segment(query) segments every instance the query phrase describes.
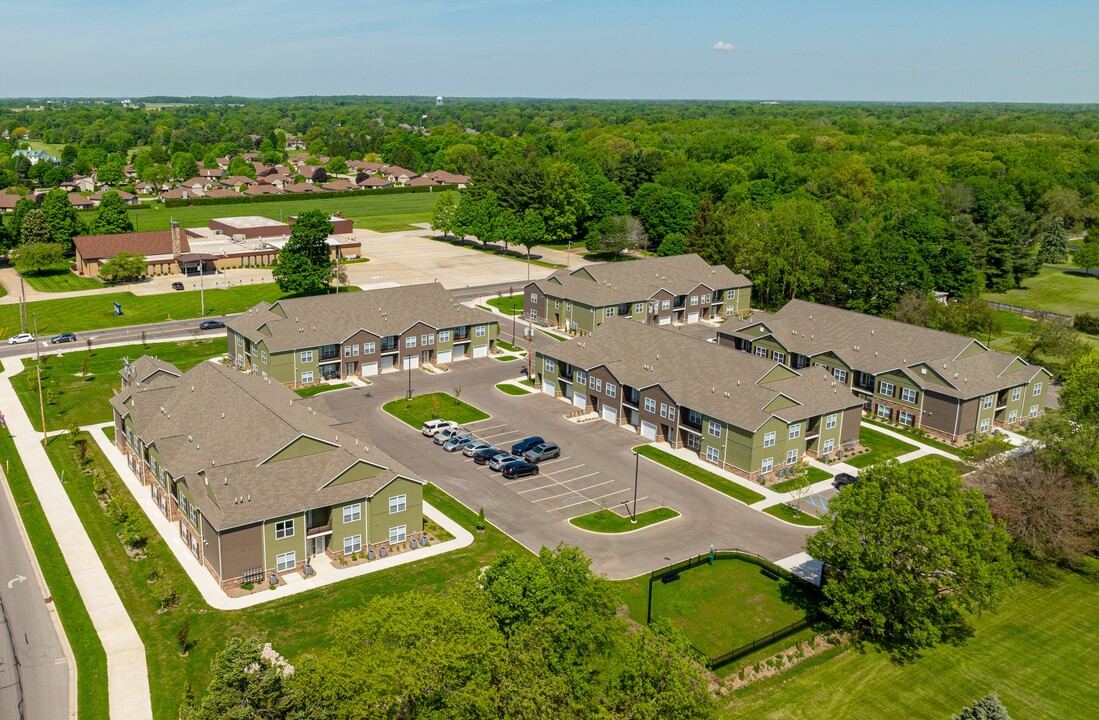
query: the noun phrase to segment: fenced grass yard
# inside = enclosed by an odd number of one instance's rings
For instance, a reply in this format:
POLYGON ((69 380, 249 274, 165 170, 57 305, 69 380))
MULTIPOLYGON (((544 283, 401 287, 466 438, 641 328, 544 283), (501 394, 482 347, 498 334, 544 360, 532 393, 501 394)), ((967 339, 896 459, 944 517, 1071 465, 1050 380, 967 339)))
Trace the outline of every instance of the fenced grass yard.
POLYGON ((1038 275, 1024 280, 1022 288, 1012 289, 1002 293, 982 295, 984 299, 1027 308, 1069 315, 1096 311, 1099 306, 1099 276, 1085 274, 1078 270, 1043 268, 1038 275))

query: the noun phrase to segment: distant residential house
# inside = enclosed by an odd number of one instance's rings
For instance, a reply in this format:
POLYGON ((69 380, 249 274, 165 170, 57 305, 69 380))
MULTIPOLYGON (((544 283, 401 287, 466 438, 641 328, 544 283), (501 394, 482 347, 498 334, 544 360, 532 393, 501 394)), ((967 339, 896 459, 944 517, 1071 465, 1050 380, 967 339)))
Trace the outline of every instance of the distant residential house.
POLYGON ((306 147, 303 139, 293 135, 286 135, 285 149, 289 151, 304 151, 306 147))
POLYGON ((293 179, 286 175, 278 174, 259 178, 258 183, 273 186, 281 190, 287 185, 293 183, 293 179))
POLYGON ((340 178, 324 184, 320 187, 326 191, 341 191, 358 189, 354 182, 340 178))
POLYGON ((256 184, 258 180, 254 180, 246 176, 241 176, 230 176, 222 179, 220 184, 231 187, 247 187, 256 184))
POLYGON ((205 192, 217 186, 217 181, 211 178, 207 178, 195 177, 182 182, 180 186, 190 191, 193 196, 203 196, 205 192))
POLYGON ((284 186, 283 191, 287 193, 304 193, 323 192, 322 187, 306 182, 301 183, 292 183, 284 186))
POLYGON ((225 176, 225 172, 221 167, 213 169, 203 168, 199 170, 199 177, 204 178, 219 179, 225 176))
POLYGON ((176 188, 164 191, 160 194, 160 200, 184 200, 196 197, 194 193, 185 188, 176 188))
MULTIPOLYGON (((140 202, 137 196, 122 190, 113 190, 116 192, 126 205, 136 205, 140 202)), ((96 207, 101 203, 103 193, 97 193, 89 196, 89 199, 93 201, 96 207)))
POLYGON ((209 190, 205 193, 205 197, 212 198, 233 198, 240 197, 242 194, 231 188, 220 187, 209 190))
POLYGON ((464 188, 468 184, 470 180, 469 176, 451 173, 444 170, 436 170, 424 175, 433 179, 436 183, 441 184, 456 185, 460 188, 464 188))
POLYGON ((151 194, 157 190, 157 186, 152 183, 145 181, 135 184, 135 189, 140 194, 151 194))
POLYGON ((248 196, 269 195, 280 194, 283 192, 281 188, 275 185, 263 184, 256 184, 245 189, 242 193, 243 195, 248 196))
POLYGON ((252 162, 251 165, 252 165, 257 176, 257 178, 277 173, 276 167, 265 164, 261 162, 252 162))
POLYGON ((301 165, 298 169, 297 174, 300 174, 308 182, 312 182, 314 177, 318 170, 324 169, 320 166, 301 165))
POLYGON ((124 166, 124 173, 125 177, 129 179, 133 179, 137 177, 136 171, 132 165, 129 164, 124 166))
POLYGON ((17 202, 25 197, 29 198, 31 196, 24 196, 15 194, 11 194, 4 192, 0 192, 0 212, 9 212, 13 210, 17 202))
POLYGON ((397 166, 387 166, 381 169, 381 174, 392 182, 403 185, 407 183, 414 178, 418 177, 418 174, 413 171, 397 166))
POLYGON ((231 161, 231 157, 227 156, 215 158, 219 167, 224 170, 227 170, 229 165, 231 161))
POLYGON ((424 176, 420 176, 407 181, 403 185, 410 187, 435 186, 440 184, 431 178, 424 176))
POLYGON ((42 162, 48 162, 54 165, 60 165, 60 159, 42 150, 21 149, 12 153, 11 158, 26 157, 32 165, 42 162))
POLYGON ((67 181, 61 183, 58 187, 65 190, 75 192, 93 192, 96 188, 96 182, 93 177, 85 176, 76 176, 67 181))
POLYGON ((393 187, 393 182, 385 178, 374 176, 368 176, 358 183, 358 187, 371 189, 382 188, 388 188, 393 187))
POLYGON ((93 209, 98 203, 90 198, 78 193, 70 192, 68 195, 69 202, 75 209, 82 210, 93 209))

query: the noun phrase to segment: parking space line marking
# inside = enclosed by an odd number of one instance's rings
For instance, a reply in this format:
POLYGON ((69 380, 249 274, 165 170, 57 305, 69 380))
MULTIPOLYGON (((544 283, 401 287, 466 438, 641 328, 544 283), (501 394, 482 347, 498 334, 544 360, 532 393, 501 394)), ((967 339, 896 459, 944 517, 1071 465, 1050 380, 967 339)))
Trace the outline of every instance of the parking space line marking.
POLYGON ((544 473, 545 477, 550 477, 557 474, 562 473, 581 468, 586 466, 584 464, 580 464, 572 467, 562 469, 549 473, 544 473))
POLYGON ((571 456, 565 456, 563 457, 558 457, 553 459, 542 461, 539 465, 540 467, 561 461, 571 459, 571 456))
POLYGON ((507 424, 500 424, 492 426, 491 426, 484 428, 477 429, 481 432, 494 429, 503 427, 507 427, 507 424))
POLYGON ((462 425, 467 426, 487 421, 493 418, 484 418, 484 419, 472 421, 467 422, 462 425))
MULTIPOLYGON (((517 494, 522 494, 533 491, 553 488, 562 484, 555 482, 553 484, 545 486, 534 488, 530 488, 525 490, 517 491, 517 494)), ((532 477, 538 477, 537 475, 532 477)))
POLYGON ((546 511, 547 512, 554 512, 558 510, 578 507, 578 506, 589 503, 595 503, 597 500, 611 496, 628 490, 628 488, 623 488, 595 498, 585 498, 580 502, 560 506, 546 511))
POLYGON ((541 498, 532 501, 532 503, 538 503, 546 500, 558 498, 567 495, 579 495, 586 498, 583 493, 595 487, 615 482, 612 480, 608 480, 591 486, 590 486, 581 490, 569 490, 568 492, 558 495, 541 498))
MULTIPOLYGON (((573 491, 579 495, 586 497, 586 492, 592 489, 608 483, 609 482, 614 482, 614 480, 606 480, 608 481, 598 482, 580 489, 573 488, 573 491)), ((563 484, 566 488, 568 486, 563 484)))
POLYGON ((521 432, 517 430, 513 430, 511 431, 507 431, 490 435, 483 435, 479 438, 483 440, 488 440, 492 438, 502 437, 502 436, 518 434, 521 432))
POLYGON ((594 472, 564 481, 556 481, 560 484, 566 484, 574 482, 599 474, 599 471, 594 472))
MULTIPOLYGON (((521 482, 524 482, 528 480, 537 479, 542 476, 537 475, 533 475, 527 477, 509 481, 503 483, 505 486, 521 482)), ((552 487, 551 485, 547 487, 552 487)))

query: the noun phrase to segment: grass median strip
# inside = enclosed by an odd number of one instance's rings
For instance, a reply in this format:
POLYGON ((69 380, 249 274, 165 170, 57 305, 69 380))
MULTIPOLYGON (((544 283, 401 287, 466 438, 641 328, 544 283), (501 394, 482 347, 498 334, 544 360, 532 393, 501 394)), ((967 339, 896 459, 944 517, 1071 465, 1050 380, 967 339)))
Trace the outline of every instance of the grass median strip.
POLYGON ((330 391, 351 387, 351 383, 336 383, 332 384, 324 384, 303 388, 295 389, 294 392, 302 398, 309 398, 330 391))
POLYGON ((579 528, 593 532, 613 534, 633 531, 669 520, 679 516, 678 512, 670 508, 663 507, 639 513, 634 523, 629 517, 623 517, 609 510, 603 510, 570 519, 569 523, 579 528))
POLYGON ((426 421, 438 418, 442 418, 463 424, 486 419, 491 417, 479 409, 460 400, 451 394, 439 392, 415 396, 409 400, 397 399, 383 405, 383 410, 412 427, 419 430, 426 421))
POLYGON ((805 512, 793 509, 788 505, 783 503, 769 507, 764 509, 763 512, 777 518, 793 524, 804 526, 821 526, 823 523, 816 517, 805 512))
POLYGON ((642 445, 634 448, 634 451, 646 458, 652 460, 722 493, 746 504, 751 504, 764 499, 763 495, 676 456, 649 445, 642 445))
POLYGON ((500 383, 494 386, 502 392, 508 395, 517 396, 527 395, 533 393, 531 391, 511 383, 500 383))

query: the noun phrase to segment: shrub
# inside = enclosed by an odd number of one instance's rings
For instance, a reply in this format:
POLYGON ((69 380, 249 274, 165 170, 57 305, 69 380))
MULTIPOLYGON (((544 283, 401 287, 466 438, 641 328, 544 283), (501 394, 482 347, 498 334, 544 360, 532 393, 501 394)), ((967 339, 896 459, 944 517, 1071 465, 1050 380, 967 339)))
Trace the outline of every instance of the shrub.
POLYGON ((125 500, 117 497, 112 497, 106 504, 105 513, 112 523, 119 524, 125 523, 130 515, 130 509, 125 500))
POLYGON ((153 592, 159 609, 164 610, 170 609, 176 605, 178 601, 178 594, 169 580, 161 575, 152 585, 153 592))
POLYGON ((1073 321, 1073 327, 1080 332, 1092 335, 1099 335, 1099 315, 1095 314, 1086 314, 1081 314, 1075 315, 1073 321))
POLYGON ((122 531, 122 538, 124 543, 129 547, 133 549, 139 549, 144 548, 147 543, 147 538, 136 516, 130 516, 124 523, 122 531))

